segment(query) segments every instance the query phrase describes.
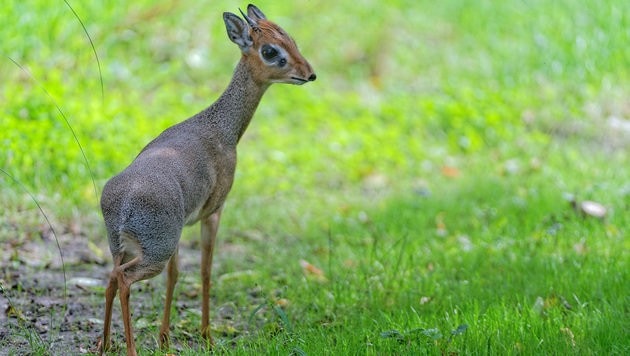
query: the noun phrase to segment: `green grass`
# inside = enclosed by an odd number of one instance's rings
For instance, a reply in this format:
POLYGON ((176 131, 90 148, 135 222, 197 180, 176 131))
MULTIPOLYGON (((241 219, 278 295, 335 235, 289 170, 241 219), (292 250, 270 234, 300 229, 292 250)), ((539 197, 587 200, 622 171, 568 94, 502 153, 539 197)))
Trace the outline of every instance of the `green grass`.
MULTIPOLYGON (((303 87, 275 86, 268 91, 239 148, 237 176, 223 216, 213 294, 218 304, 234 303, 241 329, 218 337, 218 351, 248 354, 446 354, 625 354, 630 351, 629 320, 630 133, 613 125, 630 121, 630 3, 619 1, 428 1, 323 1, 256 4, 290 33, 317 72, 318 80, 303 87), (605 221, 581 217, 570 208, 566 195, 602 202, 610 211, 605 221), (303 259, 323 270, 325 282, 303 271, 298 262, 303 259), (265 301, 253 303, 247 293, 258 287, 265 301), (227 253, 230 246, 240 246, 240 253, 227 253)), ((55 105, 60 107, 82 144, 98 189, 114 174, 123 169, 153 136, 209 105, 227 84, 239 52, 226 38, 220 14, 247 5, 225 1, 200 2, 138 1, 128 4, 72 3, 91 35, 102 66, 104 97, 94 54, 78 21, 65 4, 34 0, 7 4, 0 34, 0 115, 0 166, 35 194, 46 212, 63 225, 80 219, 96 244, 106 246, 91 177, 78 146, 55 105), (31 77, 11 62, 9 57, 24 66, 31 77)), ((16 183, 0 174, 0 237, 28 238, 43 221, 32 201, 16 183)), ((199 314, 181 311, 173 316, 175 340, 196 332, 199 314)), ((160 317, 161 293, 156 293, 152 314, 143 316, 150 325, 160 317)), ((139 338, 155 338, 154 326, 139 329, 139 338)), ((186 230, 184 243, 193 243, 197 230, 186 230)), ((182 354, 196 354, 200 349, 184 347, 182 354)), ((192 286, 179 284, 180 292, 192 286)))

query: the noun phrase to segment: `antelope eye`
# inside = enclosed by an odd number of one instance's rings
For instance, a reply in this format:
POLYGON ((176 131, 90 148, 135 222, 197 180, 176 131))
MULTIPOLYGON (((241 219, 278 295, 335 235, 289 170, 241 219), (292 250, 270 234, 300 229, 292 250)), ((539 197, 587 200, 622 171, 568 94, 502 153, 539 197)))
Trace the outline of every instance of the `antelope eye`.
POLYGON ((266 60, 270 61, 275 58, 279 54, 278 50, 270 45, 263 45, 262 49, 261 50, 262 57, 266 60))

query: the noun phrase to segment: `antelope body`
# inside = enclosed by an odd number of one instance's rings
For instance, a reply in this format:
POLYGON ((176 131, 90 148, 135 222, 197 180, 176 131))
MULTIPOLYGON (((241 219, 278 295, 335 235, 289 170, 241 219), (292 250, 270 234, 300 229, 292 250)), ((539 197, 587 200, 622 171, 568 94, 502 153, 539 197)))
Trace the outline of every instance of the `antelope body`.
POLYGON ((189 119, 167 129, 145 147, 127 168, 107 182, 102 193, 101 206, 108 234, 114 266, 107 286, 103 338, 100 345, 101 354, 109 348, 112 306, 115 296, 119 291, 128 355, 136 355, 129 307, 130 285, 135 282, 153 277, 167 267, 167 284, 165 305, 159 341, 161 347, 168 346, 170 310, 174 287, 178 277, 177 260, 177 248, 182 228, 200 221, 201 228, 201 242, 202 310, 201 334, 212 342, 209 327, 209 295, 213 250, 223 204, 233 183, 236 161, 236 146, 247 127, 263 94, 272 83, 302 84, 317 79, 310 65, 299 52, 295 43, 283 29, 268 20, 258 8, 250 4, 242 18, 226 11, 223 16, 228 36, 241 49, 241 57, 228 87, 214 104, 189 119))

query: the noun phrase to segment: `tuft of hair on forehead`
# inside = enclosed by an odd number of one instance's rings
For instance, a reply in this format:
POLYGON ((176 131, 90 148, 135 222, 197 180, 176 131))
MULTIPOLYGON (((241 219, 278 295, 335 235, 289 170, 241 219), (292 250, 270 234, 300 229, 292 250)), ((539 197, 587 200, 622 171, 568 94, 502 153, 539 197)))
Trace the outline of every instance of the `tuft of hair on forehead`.
POLYGON ((258 36, 276 39, 280 41, 288 41, 294 45, 294 40, 290 37, 288 33, 279 26, 272 22, 265 19, 260 19, 257 23, 257 27, 260 31, 258 36))

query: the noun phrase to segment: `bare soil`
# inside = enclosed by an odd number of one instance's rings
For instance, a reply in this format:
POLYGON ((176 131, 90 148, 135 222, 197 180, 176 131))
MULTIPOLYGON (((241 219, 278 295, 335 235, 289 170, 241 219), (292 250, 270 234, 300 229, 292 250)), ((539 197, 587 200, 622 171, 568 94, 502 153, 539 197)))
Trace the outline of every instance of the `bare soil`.
MULTIPOLYGON (((103 329, 102 319, 104 311, 104 291, 112 263, 105 240, 98 247, 80 234, 75 234, 69 229, 55 238, 48 229, 43 228, 32 236, 0 240, 0 355, 21 354, 37 354, 68 355, 96 353, 103 329), (57 240, 63 253, 63 264, 60 255, 57 240)), ((173 352, 183 347, 204 350, 207 345, 198 335, 200 307, 200 288, 198 280, 199 253, 194 247, 194 243, 181 242, 180 247, 180 280, 177 287, 174 304, 176 310, 171 316, 171 343, 173 352)), ((150 280, 138 282, 132 286, 131 303, 138 349, 157 350, 157 330, 161 321, 164 296, 164 278, 159 276, 150 280)), ((212 326, 215 333, 232 341, 248 327, 233 303, 214 307, 212 311, 212 326)), ((116 299, 113 313, 112 328, 114 353, 124 353, 124 334, 118 299, 116 299)), ((251 305, 260 304, 262 298, 253 291, 250 295, 251 305)))

